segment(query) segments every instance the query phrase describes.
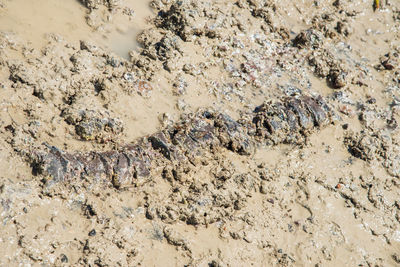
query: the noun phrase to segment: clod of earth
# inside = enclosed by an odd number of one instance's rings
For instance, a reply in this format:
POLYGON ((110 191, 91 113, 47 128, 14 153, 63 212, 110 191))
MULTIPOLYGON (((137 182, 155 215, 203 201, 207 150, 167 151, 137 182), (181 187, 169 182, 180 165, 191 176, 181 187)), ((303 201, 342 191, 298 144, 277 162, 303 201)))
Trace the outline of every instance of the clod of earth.
POLYGON ((29 152, 28 156, 31 161, 34 173, 45 176, 47 184, 52 184, 58 182, 73 183, 85 178, 91 178, 94 183, 110 183, 117 188, 128 186, 139 180, 159 171, 174 162, 195 162, 201 158, 204 153, 220 148, 225 148, 241 155, 250 155, 258 145, 275 145, 280 143, 295 144, 303 143, 305 138, 317 129, 325 126, 333 121, 332 110, 321 97, 300 96, 296 97, 287 97, 278 102, 267 102, 258 107, 244 118, 237 121, 225 114, 209 110, 201 110, 194 114, 189 114, 182 117, 181 121, 154 134, 141 138, 132 144, 124 145, 120 149, 103 152, 83 152, 69 153, 52 146, 48 146, 29 152))

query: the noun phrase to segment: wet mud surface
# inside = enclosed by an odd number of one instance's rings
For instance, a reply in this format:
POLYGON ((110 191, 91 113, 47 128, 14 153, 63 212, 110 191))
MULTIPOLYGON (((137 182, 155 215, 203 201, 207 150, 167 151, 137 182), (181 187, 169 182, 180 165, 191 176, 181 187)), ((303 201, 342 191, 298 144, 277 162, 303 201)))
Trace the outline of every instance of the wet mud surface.
POLYGON ((398 266, 400 262, 400 140, 399 130, 400 72, 400 5, 396 0, 382 1, 378 10, 372 1, 315 1, 311 2, 250 0, 186 1, 71 0, 63 6, 46 0, 23 9, 20 0, 0 0, 0 192, 0 266, 228 266, 398 266), (60 15, 49 23, 48 18, 40 15, 40 5, 49 12, 60 15))

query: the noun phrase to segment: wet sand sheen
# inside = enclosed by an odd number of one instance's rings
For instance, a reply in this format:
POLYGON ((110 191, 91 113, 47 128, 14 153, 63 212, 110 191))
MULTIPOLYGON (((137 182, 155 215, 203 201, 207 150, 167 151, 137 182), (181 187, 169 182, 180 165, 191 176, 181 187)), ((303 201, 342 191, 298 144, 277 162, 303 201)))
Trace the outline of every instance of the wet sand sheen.
POLYGON ((400 0, 374 12, 370 1, 308 1, 152 0, 154 23, 146 23, 147 1, 137 0, 0 0, 0 266, 165 266, 286 266, 395 266, 400 262, 399 185, 400 169, 400 119, 398 77, 400 61, 399 33, 389 31, 399 25, 400 0), (321 118, 312 106, 301 100, 303 94, 308 97, 323 96, 334 113, 323 129, 317 127, 321 118), (134 34, 147 27, 140 40, 146 40, 129 61, 123 62, 115 53, 125 56, 134 45, 134 34), (87 39, 110 49, 79 49, 79 39, 87 39), (332 88, 331 80, 343 80, 342 88, 332 88), (47 33, 55 33, 65 38, 44 38, 47 33), (290 104, 279 99, 291 97, 290 104), (47 43, 43 49, 34 48, 47 43), (295 128, 301 122, 304 128, 295 128))
POLYGON ((146 17, 151 15, 151 12, 148 0, 133 1, 128 2, 126 7, 134 11, 132 16, 117 14, 105 17, 102 9, 95 10, 97 17, 94 19, 105 21, 100 27, 90 27, 85 17, 90 16, 88 10, 78 0, 37 0, 33 1, 17 0, 6 1, 3 8, 0 7, 0 31, 15 34, 16 37, 29 43, 36 48, 42 48, 46 43, 46 37, 50 34, 55 34, 62 37, 71 43, 78 44, 83 39, 92 41, 98 45, 110 50, 122 57, 127 58, 131 50, 137 49, 136 35, 146 26, 146 17))

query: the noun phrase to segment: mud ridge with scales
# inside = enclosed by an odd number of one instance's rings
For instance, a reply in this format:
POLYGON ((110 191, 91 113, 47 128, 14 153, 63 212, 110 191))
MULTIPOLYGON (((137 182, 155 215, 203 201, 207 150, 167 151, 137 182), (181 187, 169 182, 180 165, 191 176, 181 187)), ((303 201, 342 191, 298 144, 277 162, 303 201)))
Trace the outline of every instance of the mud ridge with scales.
POLYGON ((249 155, 254 151, 255 147, 263 144, 274 145, 282 143, 291 144, 302 144, 307 136, 316 130, 327 125, 332 122, 332 110, 321 97, 300 96, 283 98, 281 102, 267 102, 258 107, 254 111, 238 121, 234 120, 226 114, 205 110, 192 114, 184 115, 181 121, 170 127, 149 136, 141 138, 134 143, 122 146, 118 149, 104 152, 84 152, 68 153, 48 144, 46 150, 28 152, 27 156, 32 162, 33 172, 47 177, 47 183, 61 182, 68 183, 73 183, 84 177, 92 177, 94 182, 111 182, 113 186, 118 188, 132 185, 136 179, 141 179, 164 168, 172 162, 179 164, 183 162, 195 162, 201 160, 204 150, 209 151, 222 147, 242 155, 249 155))

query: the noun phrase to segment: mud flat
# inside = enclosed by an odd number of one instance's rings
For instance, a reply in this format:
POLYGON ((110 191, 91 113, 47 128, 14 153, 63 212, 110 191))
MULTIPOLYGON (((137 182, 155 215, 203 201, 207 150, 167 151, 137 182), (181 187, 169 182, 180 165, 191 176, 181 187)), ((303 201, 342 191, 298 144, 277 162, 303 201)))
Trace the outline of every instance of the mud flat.
POLYGON ((76 0, 59 1, 45 0, 34 1, 12 0, 2 2, 2 9, 0 13, 0 30, 28 43, 32 47, 39 49, 45 45, 49 37, 61 38, 66 40, 68 43, 76 45, 82 40, 89 40, 125 58, 129 58, 129 51, 138 49, 138 45, 136 39, 136 35, 146 27, 146 19, 153 14, 148 1, 144 0, 138 1, 132 1, 123 6, 112 5, 112 4, 95 5, 88 1, 83 3, 76 0), (90 6, 89 10, 86 6, 90 6))
POLYGON ((307 3, 292 1, 214 1, 42 0, 38 1, 0 0, 0 266, 38 265, 49 266, 239 266, 396 266, 400 264, 400 159, 399 110, 400 88, 400 5, 398 1, 383 1, 378 9, 374 9, 373 1, 315 1, 307 3))

